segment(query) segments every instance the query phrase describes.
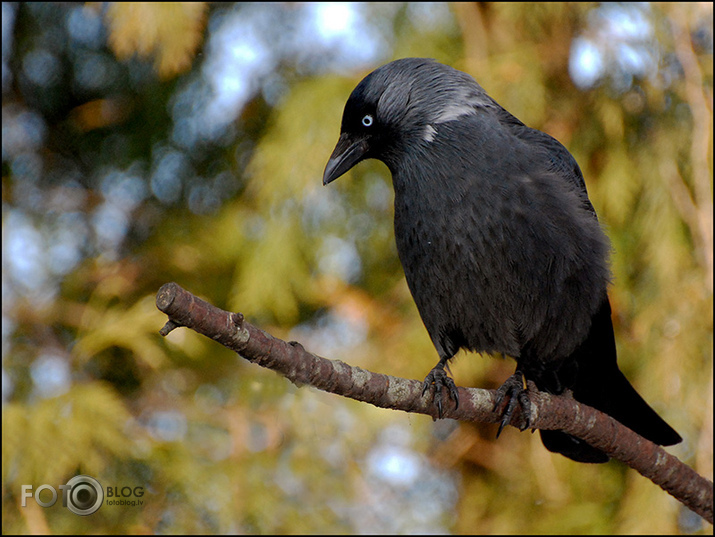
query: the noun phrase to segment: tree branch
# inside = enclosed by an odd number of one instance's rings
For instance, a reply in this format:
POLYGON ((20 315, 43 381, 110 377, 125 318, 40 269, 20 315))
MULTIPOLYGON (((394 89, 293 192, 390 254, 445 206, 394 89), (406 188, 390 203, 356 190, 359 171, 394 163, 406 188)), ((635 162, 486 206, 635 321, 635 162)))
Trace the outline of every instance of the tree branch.
MULTIPOLYGON (((198 298, 174 283, 167 283, 158 291, 156 302, 159 309, 168 315, 169 320, 160 332, 164 336, 177 327, 184 326, 213 339, 252 362, 280 373, 298 386, 308 384, 321 390, 372 404, 378 407, 420 413, 436 417, 437 411, 431 397, 422 395, 422 382, 375 373, 339 361, 322 358, 306 351, 300 343, 280 340, 245 321, 242 314, 226 312, 198 298)), ((643 438, 604 413, 564 396, 555 396, 540 391, 530 382, 529 392, 531 404, 532 427, 536 429, 562 430, 585 441, 638 471, 712 524, 713 520, 713 483, 655 444, 643 438)), ((443 417, 464 421, 498 423, 502 414, 493 411, 496 391, 459 387, 459 409, 447 404, 443 417)), ((517 425, 524 425, 522 416, 517 409, 513 422, 517 425)))

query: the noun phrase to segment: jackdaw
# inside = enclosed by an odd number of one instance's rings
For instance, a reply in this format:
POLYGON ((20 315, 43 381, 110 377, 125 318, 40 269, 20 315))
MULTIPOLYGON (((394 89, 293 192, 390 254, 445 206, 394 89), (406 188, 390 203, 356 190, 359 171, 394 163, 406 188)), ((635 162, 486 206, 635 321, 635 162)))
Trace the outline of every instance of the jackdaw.
MULTIPOLYGON (((445 391, 458 406, 457 388, 444 369, 460 348, 512 356, 517 362, 516 372, 498 389, 497 407, 507 401, 499 431, 509 422, 517 401, 529 422, 527 380, 533 381, 539 389, 558 395, 569 389, 576 400, 603 411, 646 438, 662 446, 680 443, 681 437, 642 399, 618 368, 608 295, 610 244, 597 219, 578 164, 565 147, 549 135, 524 125, 492 99, 471 76, 430 59, 406 58, 390 62, 367 75, 352 92, 345 106, 339 140, 325 168, 323 183, 328 184, 366 158, 382 160, 391 171, 394 189, 394 227, 397 249, 410 291, 440 359, 425 379, 423 392, 432 388, 440 416, 445 391)), ((585 442, 562 432, 541 430, 542 441, 548 449, 580 462, 606 462, 608 457, 585 442)))

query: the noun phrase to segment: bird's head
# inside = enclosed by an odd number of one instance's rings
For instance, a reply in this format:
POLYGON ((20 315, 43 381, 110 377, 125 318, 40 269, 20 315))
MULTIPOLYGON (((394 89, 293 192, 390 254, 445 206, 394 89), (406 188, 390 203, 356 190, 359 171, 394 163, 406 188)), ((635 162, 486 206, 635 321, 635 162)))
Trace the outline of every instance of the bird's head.
POLYGON ((439 124, 455 120, 463 116, 476 113, 476 109, 481 106, 488 106, 493 102, 473 78, 462 72, 430 59, 416 58, 405 58, 388 63, 367 75, 352 92, 346 104, 343 115, 340 138, 324 170, 323 184, 328 184, 342 175, 363 159, 374 158, 382 160, 392 169, 402 154, 418 145, 431 143, 437 134, 439 124))

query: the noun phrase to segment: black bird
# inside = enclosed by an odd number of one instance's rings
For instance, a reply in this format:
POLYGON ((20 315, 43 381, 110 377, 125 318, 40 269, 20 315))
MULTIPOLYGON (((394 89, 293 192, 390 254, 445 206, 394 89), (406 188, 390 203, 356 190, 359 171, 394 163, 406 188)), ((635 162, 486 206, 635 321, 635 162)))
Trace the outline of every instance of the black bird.
MULTIPOLYGON (((576 400, 603 411, 641 435, 660 445, 677 444, 682 438, 642 399, 618 368, 608 295, 610 244, 589 201, 582 173, 574 158, 555 138, 525 125, 496 103, 471 76, 430 59, 406 58, 390 62, 367 75, 351 93, 344 110, 340 138, 326 166, 322 183, 328 184, 366 158, 382 160, 391 170, 395 195, 395 235, 398 253, 414 300, 440 359, 425 380, 424 389, 433 388, 440 415, 443 388, 458 406, 457 388, 444 370, 459 348, 511 356, 517 360, 516 373, 499 389, 499 403, 509 400, 499 431, 509 422, 517 401, 528 412, 526 380, 532 380, 540 390, 559 395, 569 388, 576 400)), ((580 462, 607 462, 608 456, 576 438, 559 431, 540 431, 546 448, 580 462)))

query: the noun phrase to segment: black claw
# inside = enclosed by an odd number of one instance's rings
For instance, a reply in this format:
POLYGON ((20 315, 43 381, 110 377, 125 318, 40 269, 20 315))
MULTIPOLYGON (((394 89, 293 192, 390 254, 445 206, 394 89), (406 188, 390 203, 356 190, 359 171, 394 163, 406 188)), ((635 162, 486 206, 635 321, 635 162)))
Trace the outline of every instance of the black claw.
POLYGON ((459 396, 457 388, 453 381, 448 385, 449 389, 450 397, 455 403, 455 410, 458 409, 459 405, 459 396))
POLYGON ((434 391, 433 398, 436 404, 438 411, 438 417, 442 418, 443 414, 442 399, 442 391, 445 386, 449 396, 455 403, 455 411, 459 405, 459 397, 457 388, 453 380, 447 374, 444 370, 444 364, 440 363, 433 368, 424 380, 422 393, 423 397, 429 388, 434 387, 434 391))
POLYGON ((495 412, 500 407, 505 398, 509 398, 508 403, 502 415, 502 419, 496 436, 498 438, 502 431, 511 421, 512 416, 518 402, 521 407, 526 423, 522 430, 530 427, 531 423, 530 400, 528 395, 525 376, 518 370, 515 374, 508 378, 506 382, 498 389, 494 407, 495 412))

